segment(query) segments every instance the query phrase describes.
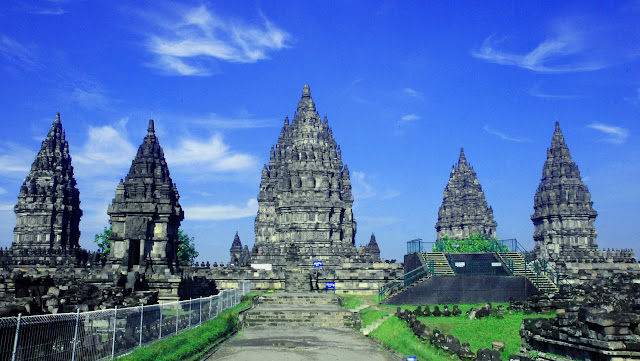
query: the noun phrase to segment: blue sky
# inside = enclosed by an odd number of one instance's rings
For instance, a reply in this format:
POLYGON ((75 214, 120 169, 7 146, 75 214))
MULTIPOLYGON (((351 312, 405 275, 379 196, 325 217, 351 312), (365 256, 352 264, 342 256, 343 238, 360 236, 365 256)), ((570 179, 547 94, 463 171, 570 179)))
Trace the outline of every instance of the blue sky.
POLYGON ((556 119, 593 198, 599 247, 634 248, 640 253, 640 237, 634 227, 640 212, 640 147, 637 142, 640 131, 640 1, 518 2, 273 1, 255 2, 133 2, 121 6, 109 1, 3 1, 0 7, 0 102, 3 136, 0 142, 0 246, 11 246, 15 216, 13 212, 19 188, 56 114, 60 112, 70 146, 83 209, 80 245, 94 250, 93 236, 109 223, 106 209, 145 135, 149 118, 153 119, 185 212, 184 231, 195 238, 201 261, 227 261, 236 230, 244 244, 252 245, 261 169, 277 139, 286 114, 292 117, 304 84, 309 84, 320 115, 326 115, 352 176, 357 245, 364 244, 375 231, 384 258, 402 259, 408 239, 434 240, 438 209, 451 168, 463 146, 494 211, 498 238, 516 238, 531 249, 533 200, 556 119))

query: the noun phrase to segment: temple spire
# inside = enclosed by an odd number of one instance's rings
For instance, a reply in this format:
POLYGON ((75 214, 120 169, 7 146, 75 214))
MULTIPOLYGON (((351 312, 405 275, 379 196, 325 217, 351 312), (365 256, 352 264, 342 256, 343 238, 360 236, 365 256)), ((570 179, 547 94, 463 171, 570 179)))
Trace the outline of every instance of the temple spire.
POLYGON ((311 115, 314 115, 316 111, 315 104, 311 96, 310 89, 309 85, 305 84, 303 88, 302 96, 300 102, 299 100, 297 111, 298 115, 302 116, 306 114, 311 113, 311 115))
POLYGON ((463 164, 467 164, 467 162, 466 157, 464 153, 464 150, 461 146, 460 151, 460 153, 458 163, 458 165, 463 164))
POLYGON ((17 219, 17 224, 14 230, 14 242, 12 247, 34 249, 56 249, 75 248, 79 247, 79 224, 82 213, 80 209, 79 191, 76 187, 76 183, 69 153, 69 147, 60 119, 60 113, 57 113, 55 119, 32 164, 30 172, 25 179, 18 196, 19 201, 14 208, 17 219))
POLYGON ((492 208, 487 204, 484 193, 474 170, 467 161, 463 150, 461 147, 458 163, 453 169, 443 195, 443 200, 438 213, 438 220, 435 226, 437 233, 437 239, 440 240, 446 236, 455 239, 465 239, 471 235, 481 234, 489 238, 494 238, 497 225, 494 219, 492 208))
POLYGON ((154 123, 153 119, 151 119, 149 120, 148 131, 147 135, 155 135, 154 123))

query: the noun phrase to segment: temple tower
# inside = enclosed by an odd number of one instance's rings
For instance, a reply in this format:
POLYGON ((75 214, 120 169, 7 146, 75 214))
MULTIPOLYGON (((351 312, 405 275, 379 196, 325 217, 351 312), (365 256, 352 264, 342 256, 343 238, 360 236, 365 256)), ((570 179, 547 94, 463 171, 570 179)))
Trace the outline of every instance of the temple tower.
POLYGON ((239 264, 241 257, 243 248, 242 245, 241 241, 239 237, 238 232, 236 232, 232 245, 230 249, 230 259, 229 263, 234 264, 239 264))
POLYGON ((111 252, 108 263, 125 267, 129 270, 148 270, 150 266, 173 270, 178 265, 177 258, 178 229, 185 216, 179 202, 179 195, 176 186, 172 181, 162 148, 155 134, 153 120, 150 120, 146 137, 140 146, 126 178, 118 184, 112 204, 107 208, 112 227, 111 242, 111 252))
POLYGON ((80 235, 79 226, 80 219, 83 213, 80 207, 79 192, 76 187, 76 183, 69 153, 69 147, 58 113, 31 167, 30 172, 25 179, 18 195, 18 202, 14 208, 18 223, 14 229, 14 241, 11 249, 67 249, 78 248, 80 235))
POLYGON ((312 265, 312 259, 322 259, 326 265, 338 264, 356 255, 355 241, 356 225, 352 211, 353 198, 348 167, 342 163, 341 151, 334 138, 326 116, 321 119, 312 100, 309 86, 305 85, 292 122, 286 117, 276 146, 271 148, 269 164, 263 168, 258 200, 259 208, 255 222, 256 241, 251 256, 253 263, 270 263, 275 265, 294 264, 312 265))
POLYGON ((494 219, 492 209, 486 202, 484 193, 473 168, 467 162, 463 149, 461 147, 458 163, 452 169, 448 183, 444 190, 443 201, 439 209, 437 222, 435 226, 437 233, 437 240, 442 240, 446 235, 453 239, 466 239, 470 235, 481 233, 488 238, 495 238, 497 224, 494 219))
POLYGON ((556 259, 562 255, 563 251, 579 250, 588 251, 597 251, 596 239, 597 233, 593 224, 598 213, 592 207, 591 196, 587 187, 582 181, 578 168, 572 159, 558 123, 556 121, 551 147, 547 149, 547 158, 543 167, 541 180, 534 197, 534 213, 531 218, 535 228, 533 236, 535 243, 534 250, 538 256, 550 260, 556 259))

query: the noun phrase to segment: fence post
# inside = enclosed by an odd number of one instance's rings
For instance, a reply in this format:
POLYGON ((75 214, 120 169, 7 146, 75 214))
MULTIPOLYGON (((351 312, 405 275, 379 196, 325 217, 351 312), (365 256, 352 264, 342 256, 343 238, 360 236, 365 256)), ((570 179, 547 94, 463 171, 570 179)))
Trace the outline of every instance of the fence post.
POLYGON ((209 296, 209 308, 208 319, 211 319, 211 312, 212 304, 213 296, 209 296))
POLYGON ((17 348, 19 335, 19 331, 21 323, 21 312, 18 316, 18 317, 15 334, 14 338, 14 342, 12 356, 12 361, 14 361, 16 360, 17 348))
POLYGON ((189 314, 189 329, 191 329, 191 325, 192 311, 192 300, 190 297, 189 303, 190 307, 189 314))
POLYGON ((201 324, 202 320, 202 298, 200 298, 199 301, 199 325, 201 324))
POLYGON ((112 354, 111 359, 113 360, 115 357, 115 349, 116 339, 116 335, 117 315, 118 307, 117 305, 115 306, 114 319, 113 335, 112 348, 112 354))
POLYGON ((160 311, 159 322, 160 320, 159 329, 159 338, 157 339, 161 339, 162 337, 162 330, 163 312, 163 305, 164 304, 160 303, 160 311))
POLYGON ((178 334, 179 324, 179 316, 180 302, 176 302, 176 329, 175 333, 176 335, 178 334))
POLYGON ((76 324, 74 337, 74 341, 72 355, 72 361, 75 361, 76 356, 77 344, 78 334, 80 315, 80 311, 78 307, 76 319, 76 324))
POLYGON ((143 325, 144 306, 144 303, 143 302, 140 308, 140 326, 139 345, 139 349, 142 345, 143 325))

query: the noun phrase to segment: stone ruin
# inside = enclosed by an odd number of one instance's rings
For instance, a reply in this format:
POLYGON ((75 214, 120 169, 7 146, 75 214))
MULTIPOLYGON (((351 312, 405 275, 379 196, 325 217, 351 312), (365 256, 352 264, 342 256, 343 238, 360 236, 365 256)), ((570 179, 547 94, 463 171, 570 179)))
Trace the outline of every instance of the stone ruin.
POLYGON ((437 222, 435 226, 437 233, 437 240, 441 240, 446 236, 452 239, 465 239, 472 235, 481 234, 490 239, 495 238, 497 224, 494 218, 492 208, 487 204, 484 193, 473 168, 467 161, 463 150, 461 147, 458 163, 452 167, 448 183, 444 190, 443 201, 439 209, 437 222))
POLYGON ((334 138, 326 116, 322 120, 316 110, 309 86, 305 85, 295 114, 291 123, 287 115, 275 147, 271 147, 269 163, 263 168, 258 199, 259 208, 255 221, 255 242, 249 254, 247 245, 243 246, 237 233, 232 243, 228 268, 210 268, 199 266, 197 274, 212 278, 224 288, 240 279, 251 279, 253 289, 281 289, 293 291, 323 290, 326 282, 336 282, 336 292, 377 292, 378 287, 403 273, 401 265, 382 261, 378 244, 373 233, 368 244, 357 249, 355 245, 356 222, 352 213, 353 198, 348 167, 342 161, 341 149, 334 138), (323 267, 314 268, 314 261, 322 261, 323 267))
MULTIPOLYGON (((524 303, 511 304, 510 308, 539 312, 555 310, 557 317, 548 319, 543 318, 525 319, 521 331, 523 350, 523 355, 539 353, 557 355, 573 359, 598 361, 621 360, 640 360, 640 280, 631 273, 619 273, 611 278, 599 278, 582 283, 573 288, 574 298, 558 296, 550 297, 541 296, 524 303)), ((541 359, 554 359, 545 356, 541 359)))
POLYGON ((204 295, 218 292, 207 279, 194 277, 188 270, 181 270, 177 260, 177 229, 184 216, 179 204, 176 186, 172 183, 162 150, 155 135, 152 121, 125 180, 118 185, 113 203, 109 208, 110 222, 113 227, 111 239, 111 252, 106 263, 102 254, 81 249, 79 243, 80 202, 67 142, 60 118, 58 114, 21 188, 15 208, 17 224, 14 230, 15 238, 10 249, 0 250, 0 314, 5 316, 17 313, 31 314, 69 312, 79 309, 84 311, 121 305, 130 306, 204 295))
POLYGON ((581 282, 599 277, 607 277, 620 273, 630 272, 640 275, 640 268, 631 249, 600 251, 596 243, 597 233, 593 224, 598 213, 592 207, 591 196, 587 187, 583 182, 578 168, 571 156, 557 121, 550 148, 547 149, 547 158, 544 164, 540 183, 534 197, 534 213, 531 217, 534 227, 534 252, 537 258, 545 261, 558 272, 574 283, 581 282))
POLYGON ((14 232, 13 250, 40 250, 44 249, 67 250, 79 248, 79 224, 82 213, 80 207, 79 192, 76 187, 76 183, 69 153, 69 147, 58 113, 31 167, 31 171, 25 179, 18 195, 18 202, 14 208, 17 219, 17 223, 14 232))

